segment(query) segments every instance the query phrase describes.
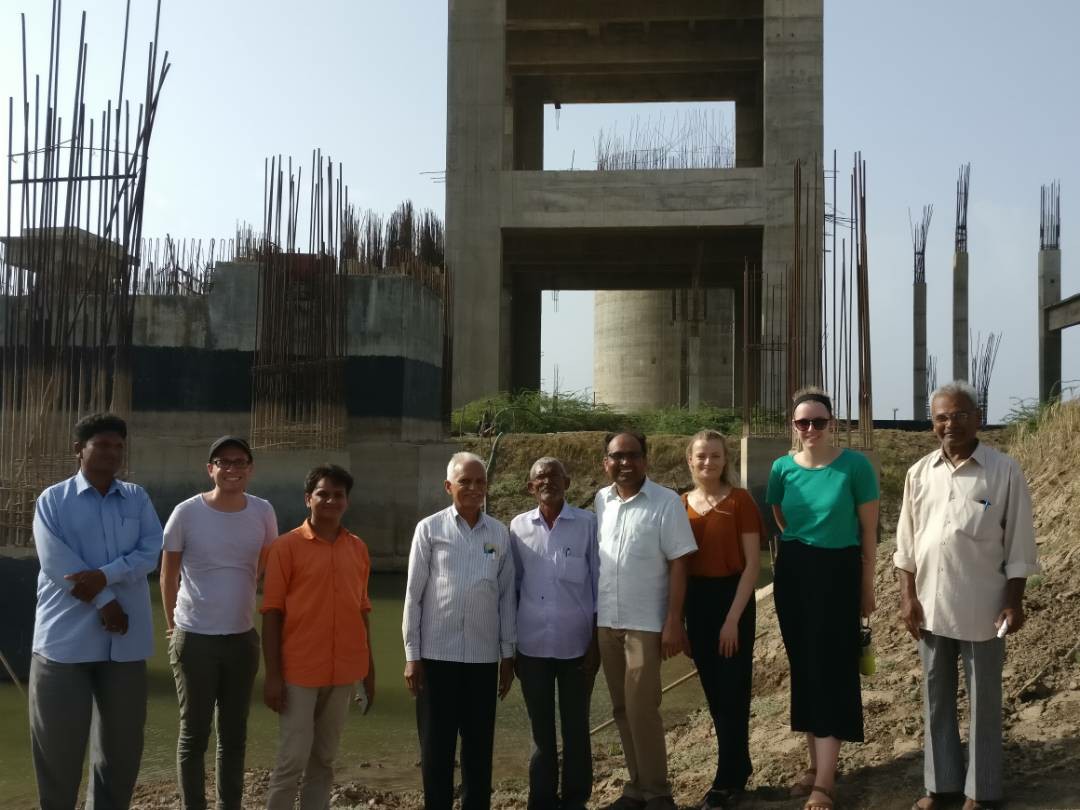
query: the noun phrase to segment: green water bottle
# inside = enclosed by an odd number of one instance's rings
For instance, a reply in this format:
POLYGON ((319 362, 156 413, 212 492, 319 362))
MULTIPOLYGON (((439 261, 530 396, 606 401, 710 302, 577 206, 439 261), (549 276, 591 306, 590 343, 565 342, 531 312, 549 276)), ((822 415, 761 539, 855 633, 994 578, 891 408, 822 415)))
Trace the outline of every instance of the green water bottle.
POLYGON ((860 646, 859 671, 862 676, 872 676, 876 671, 876 660, 872 643, 872 632, 868 618, 863 618, 861 623, 860 634, 860 646))

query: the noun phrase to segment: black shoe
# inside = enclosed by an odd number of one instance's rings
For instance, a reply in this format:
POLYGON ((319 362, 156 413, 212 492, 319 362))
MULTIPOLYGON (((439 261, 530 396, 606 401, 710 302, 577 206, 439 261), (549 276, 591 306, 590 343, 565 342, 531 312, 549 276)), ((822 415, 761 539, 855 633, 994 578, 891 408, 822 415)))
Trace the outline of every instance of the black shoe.
POLYGON ((700 804, 697 810, 726 810, 737 807, 742 796, 744 795, 745 791, 740 789, 728 788, 729 789, 710 790, 700 804))
POLYGON ((602 810, 644 810, 646 803, 644 800, 633 799, 623 794, 613 802, 603 807, 602 810))

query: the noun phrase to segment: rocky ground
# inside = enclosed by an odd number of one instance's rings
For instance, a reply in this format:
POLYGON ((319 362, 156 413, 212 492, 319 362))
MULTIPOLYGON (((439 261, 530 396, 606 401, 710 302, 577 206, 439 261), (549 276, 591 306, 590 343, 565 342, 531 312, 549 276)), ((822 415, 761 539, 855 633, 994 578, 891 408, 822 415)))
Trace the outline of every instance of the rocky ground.
MULTIPOLYGON (((1024 466, 1032 486, 1043 575, 1029 580, 1027 601, 1028 623, 1020 634, 1010 638, 1004 681, 1006 701, 1006 786, 1009 808, 1080 808, 1080 649, 1077 645, 1080 622, 1080 481, 1074 460, 1080 455, 1080 406, 1057 410, 1037 433, 1026 435, 987 434, 988 442, 1008 446, 1024 466)), ((935 445, 933 436, 879 431, 874 441, 882 461, 883 531, 877 570, 878 609, 873 621, 878 673, 863 680, 867 742, 844 746, 836 800, 840 808, 907 809, 922 789, 922 729, 919 663, 914 643, 897 621, 899 597, 892 571, 893 536, 904 469, 935 445)), ((743 808, 801 808, 801 802, 787 797, 786 789, 805 765, 803 742, 788 729, 788 668, 770 597, 759 603, 751 745, 755 768, 743 808)), ((504 437, 498 450, 493 512, 505 519, 530 505, 522 480, 532 458, 552 453, 566 460, 574 479, 569 498, 584 505, 601 482, 601 434, 560 434, 542 437, 504 437)), ((694 807, 708 788, 716 761, 711 722, 701 709, 668 731, 669 759, 675 797, 681 807, 694 807)), ((608 733, 594 739, 596 782, 593 805, 599 807, 617 798, 626 777, 616 736, 608 733)), ((336 787, 332 807, 419 810, 423 801, 417 792, 376 792, 354 782, 336 787)), ((653 478, 672 487, 688 484, 682 457, 685 437, 656 437, 650 451, 653 478)), ((141 787, 137 808, 177 808, 172 785, 141 787)), ((525 786, 519 779, 499 783, 493 803, 494 808, 525 808, 525 786)), ((251 772, 245 807, 261 807, 267 773, 251 772)), ((470 446, 487 457, 492 441, 484 439, 470 446)))

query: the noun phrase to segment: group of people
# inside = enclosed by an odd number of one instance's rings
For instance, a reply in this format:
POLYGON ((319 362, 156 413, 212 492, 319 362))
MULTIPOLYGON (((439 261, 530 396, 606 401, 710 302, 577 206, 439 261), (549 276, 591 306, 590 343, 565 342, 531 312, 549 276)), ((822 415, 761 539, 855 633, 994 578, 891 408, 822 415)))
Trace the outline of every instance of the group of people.
MULTIPOLYGON (((589 711, 594 678, 602 666, 629 776, 610 810, 674 809, 661 715, 661 661, 682 653, 692 656, 715 727, 718 765, 701 810, 736 806, 752 772, 749 737, 757 583, 765 527, 753 498, 738 483, 723 434, 703 429, 685 448, 693 487, 681 496, 648 478, 647 437, 627 430, 605 437, 603 465, 611 484, 597 492, 591 512, 566 502, 570 478, 559 458, 538 458, 526 484, 537 505, 504 525, 486 513, 487 481, 484 460, 464 451, 450 458, 444 484, 452 505, 418 522, 411 544, 402 624, 406 686, 415 698, 425 808, 451 810, 459 737, 462 810, 490 807, 496 705, 519 679, 534 741, 529 766, 528 810, 585 810, 593 785, 589 711)), ((301 810, 328 807, 335 755, 351 701, 368 711, 375 701, 375 664, 369 640, 369 556, 365 544, 342 526, 353 480, 341 466, 323 465, 309 471, 303 490, 309 514, 301 526, 280 536, 272 505, 246 492, 255 460, 245 439, 228 435, 211 444, 206 468, 212 488, 177 505, 163 529, 144 489, 116 478, 123 465, 126 425, 116 415, 100 414, 81 420, 75 429, 76 475, 45 490, 37 501, 33 532, 41 564, 30 685, 33 758, 42 810, 73 810, 90 741, 88 808, 128 808, 141 758, 152 625, 146 577, 158 566, 180 717, 176 767, 184 810, 206 808, 204 759, 214 721, 217 729, 217 808, 241 807, 247 716, 259 663, 260 639, 253 626, 257 584, 263 576, 264 703, 280 715, 278 755, 266 796, 268 810, 293 808, 299 786, 301 810)), ((941 445, 907 472, 894 561, 901 584, 901 620, 917 642, 924 673, 925 792, 912 807, 927 810, 963 796, 965 810, 991 807, 1002 794, 1001 679, 1006 637, 1022 628, 1024 579, 1037 571, 1029 491, 1016 462, 978 441, 979 414, 972 388, 953 382, 933 394, 930 417, 941 445), (972 718, 966 765, 957 722, 957 657, 964 662, 972 718)), ((781 532, 774 568, 774 602, 790 666, 792 730, 806 735, 808 767, 790 788, 808 810, 830 809, 841 743, 863 740, 859 663, 863 625, 873 612, 879 490, 875 470, 863 454, 835 446, 832 401, 820 390, 797 393, 791 415, 796 450, 773 463, 765 499, 781 532)))

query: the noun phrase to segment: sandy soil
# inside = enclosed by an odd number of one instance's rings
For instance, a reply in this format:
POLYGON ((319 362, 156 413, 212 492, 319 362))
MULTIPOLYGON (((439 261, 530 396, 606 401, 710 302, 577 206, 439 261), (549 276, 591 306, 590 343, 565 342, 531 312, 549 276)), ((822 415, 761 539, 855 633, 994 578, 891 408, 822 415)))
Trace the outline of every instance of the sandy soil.
MULTIPOLYGON (((1079 482, 1074 461, 1080 451, 1080 431, 1070 429, 1056 442, 1018 453, 1032 483, 1043 575, 1028 582, 1027 626, 1010 641, 1004 678, 1006 726, 1006 787, 1009 809, 1080 808, 1080 590, 1079 482)), ((922 790, 922 728, 919 661, 913 642, 897 621, 899 599, 891 565, 892 539, 904 469, 936 444, 931 436, 878 431, 877 446, 883 462, 883 535, 877 568, 878 610, 873 620, 878 672, 863 681, 867 743, 843 747, 836 800, 839 808, 907 809, 922 790)), ((755 768, 743 808, 801 808, 801 802, 787 797, 786 789, 804 766, 803 742, 788 729, 788 673, 770 597, 759 603, 751 745, 755 768)), ((495 513, 505 518, 529 506, 522 482, 528 463, 539 454, 553 452, 568 462, 575 480, 570 499, 582 504, 602 482, 597 471, 600 435, 560 434, 546 437, 506 437, 500 448, 495 513)), ((681 807, 695 807, 707 789, 716 762, 710 719, 700 710, 668 731, 669 760, 675 797, 681 807)), ((616 737, 609 733, 594 739, 596 779, 593 806, 600 807, 617 798, 626 775, 616 737)), ((355 782, 335 788, 333 808, 392 808, 418 810, 423 806, 418 792, 376 793, 355 782)), ((669 485, 686 484, 680 457, 685 439, 657 437, 651 453, 655 479, 669 485)), ((141 787, 136 808, 178 808, 173 785, 141 787)), ((497 785, 494 808, 524 808, 525 785, 519 780, 497 785)), ((266 772, 251 772, 245 807, 261 807, 266 772)), ((992 433, 986 440, 1003 445, 1008 437, 992 433)), ((470 448, 487 455, 491 443, 470 448)))

